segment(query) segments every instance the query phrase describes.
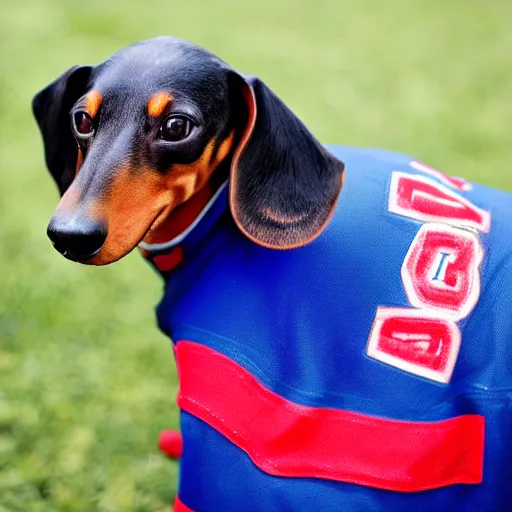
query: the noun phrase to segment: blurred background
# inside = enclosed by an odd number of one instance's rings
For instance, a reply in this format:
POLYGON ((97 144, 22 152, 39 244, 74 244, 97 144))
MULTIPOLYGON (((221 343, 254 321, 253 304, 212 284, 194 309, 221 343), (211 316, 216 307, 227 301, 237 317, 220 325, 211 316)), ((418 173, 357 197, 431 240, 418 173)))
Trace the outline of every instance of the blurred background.
POLYGON ((138 40, 166 33, 191 40, 211 50, 242 72, 259 75, 304 121, 323 142, 379 147, 408 153, 448 173, 512 191, 512 29, 512 2, 508 0, 354 0, 279 0, 153 1, 2 0, 0 11, 0 511, 127 511, 148 512, 170 510, 176 484, 177 466, 157 453, 157 435, 162 428, 177 427, 175 368, 169 342, 156 329, 153 310, 162 290, 159 278, 135 252, 114 266, 96 269, 72 264, 57 254, 45 236, 46 225, 57 202, 57 191, 45 168, 41 141, 29 108, 33 94, 74 64, 96 64, 118 49, 138 40))

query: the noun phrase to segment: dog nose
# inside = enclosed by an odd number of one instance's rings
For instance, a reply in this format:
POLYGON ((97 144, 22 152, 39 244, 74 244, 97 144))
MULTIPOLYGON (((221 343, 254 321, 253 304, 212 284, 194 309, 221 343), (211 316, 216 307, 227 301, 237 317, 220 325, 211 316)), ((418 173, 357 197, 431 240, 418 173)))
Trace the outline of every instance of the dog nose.
POLYGON ((105 223, 96 220, 88 219, 61 219, 55 216, 53 217, 48 226, 47 233, 56 250, 69 259, 78 260, 86 260, 91 258, 97 254, 101 249, 107 237, 107 231, 105 223))

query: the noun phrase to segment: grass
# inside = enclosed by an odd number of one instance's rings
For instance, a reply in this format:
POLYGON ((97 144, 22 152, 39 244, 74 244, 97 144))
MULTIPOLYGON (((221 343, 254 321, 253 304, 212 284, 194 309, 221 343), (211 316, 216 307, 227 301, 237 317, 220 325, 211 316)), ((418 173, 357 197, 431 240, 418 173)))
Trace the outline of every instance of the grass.
POLYGON ((0 512, 101 511, 170 511, 176 484, 177 466, 158 455, 155 442, 160 429, 178 425, 175 398, 177 383, 169 342, 157 331, 152 311, 162 289, 158 278, 135 253, 114 266, 96 269, 78 266, 59 257, 45 237, 46 224, 57 201, 56 189, 44 170, 41 142, 29 110, 31 95, 74 63, 96 63, 124 45, 154 35, 169 34, 195 41, 216 53, 242 71, 260 76, 301 116, 320 140, 404 151, 448 172, 512 191, 512 101, 511 32, 512 4, 509 0, 361 0, 346 3, 339 0, 263 0, 255 1, 231 0, 174 2, 157 0, 151 2, 51 0, 22 0, 1 4, 0 28, 0 512))

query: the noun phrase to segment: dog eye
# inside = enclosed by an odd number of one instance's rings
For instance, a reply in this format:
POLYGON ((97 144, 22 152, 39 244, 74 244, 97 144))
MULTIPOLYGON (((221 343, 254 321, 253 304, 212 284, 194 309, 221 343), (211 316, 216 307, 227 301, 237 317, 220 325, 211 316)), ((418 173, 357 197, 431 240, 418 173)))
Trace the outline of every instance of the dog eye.
POLYGON ((174 142, 183 140, 189 136, 193 128, 193 124, 191 120, 184 116, 173 115, 167 118, 164 122, 161 129, 161 138, 167 141, 174 142))
POLYGON ((83 111, 78 111, 73 114, 73 123, 75 131, 78 137, 85 138, 91 137, 94 133, 94 125, 93 120, 87 112, 83 111))

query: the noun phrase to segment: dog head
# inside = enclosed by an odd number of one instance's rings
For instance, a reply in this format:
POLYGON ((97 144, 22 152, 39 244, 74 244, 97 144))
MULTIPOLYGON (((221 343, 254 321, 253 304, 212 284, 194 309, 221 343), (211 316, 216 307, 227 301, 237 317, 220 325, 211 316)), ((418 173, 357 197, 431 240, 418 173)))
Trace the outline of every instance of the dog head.
POLYGON ((209 183, 219 183, 230 177, 230 209, 238 226, 253 241, 267 247, 282 249, 299 247, 314 239, 328 222, 342 187, 343 164, 325 150, 288 108, 258 78, 245 78, 209 52, 190 43, 167 37, 160 37, 132 45, 120 51, 98 66, 73 67, 35 96, 33 110, 43 137, 47 165, 58 186, 62 196, 48 227, 48 234, 59 252, 76 261, 99 265, 113 262, 130 252, 177 209, 185 204, 209 183))

